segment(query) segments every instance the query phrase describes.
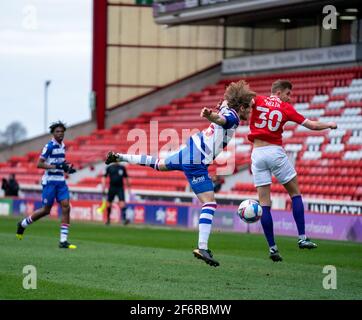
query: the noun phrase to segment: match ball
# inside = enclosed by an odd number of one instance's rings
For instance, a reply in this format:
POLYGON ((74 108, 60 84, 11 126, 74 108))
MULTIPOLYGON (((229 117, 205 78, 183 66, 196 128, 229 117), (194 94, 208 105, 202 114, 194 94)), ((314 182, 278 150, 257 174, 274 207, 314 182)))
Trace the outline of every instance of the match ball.
POLYGON ((247 223, 254 223, 261 219, 262 213, 262 208, 257 201, 250 199, 247 200, 245 200, 239 205, 237 213, 238 215, 241 219, 242 220, 247 223))

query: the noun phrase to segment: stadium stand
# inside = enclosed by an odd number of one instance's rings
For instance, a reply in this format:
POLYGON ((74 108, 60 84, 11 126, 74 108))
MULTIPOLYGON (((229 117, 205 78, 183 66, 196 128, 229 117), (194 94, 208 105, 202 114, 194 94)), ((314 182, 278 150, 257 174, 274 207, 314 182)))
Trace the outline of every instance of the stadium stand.
MULTIPOLYGON (((295 108, 311 120, 336 121, 339 129, 333 131, 313 132, 292 123, 287 123, 284 128, 284 146, 297 169, 301 191, 304 195, 313 198, 320 198, 350 200, 362 200, 362 66, 336 69, 303 71, 245 77, 255 91, 262 95, 268 95, 272 81, 285 77, 293 83, 293 96, 295 108)), ((207 122, 199 117, 200 109, 205 106, 214 107, 222 98, 225 86, 233 81, 241 78, 233 78, 223 79, 214 85, 207 86, 200 92, 194 92, 183 98, 173 100, 169 104, 157 107, 153 112, 146 112, 136 119, 131 119, 107 129, 94 131, 90 136, 81 136, 72 141, 65 141, 68 151, 66 159, 80 169, 101 162, 108 151, 113 150, 126 153, 133 144, 138 143, 138 147, 149 152, 149 146, 158 143, 160 151, 166 142, 157 141, 158 135, 153 138, 150 132, 150 122, 158 121, 156 135, 166 129, 173 129, 181 138, 183 130, 202 130, 207 126, 207 122), (146 141, 130 140, 125 139, 132 129, 143 129, 147 136, 146 141)), ((184 191, 188 185, 181 172, 159 173, 151 169, 128 165, 128 171, 132 188, 138 189, 174 191, 184 191)), ((15 173, 20 184, 39 184, 42 170, 36 168, 36 162, 40 151, 33 151, 24 156, 11 157, 6 163, 0 163, 0 179, 11 173, 15 173)), ((248 126, 243 122, 237 131, 235 142, 235 172, 250 164, 251 145, 247 140, 248 126)), ((247 195, 256 195, 256 190, 253 184, 240 182, 235 184, 229 192, 247 195)), ((76 186, 95 187, 100 186, 102 173, 95 177, 87 177, 78 182, 76 186)), ((273 195, 281 195, 285 194, 282 186, 273 181, 272 189, 273 195)), ((170 151, 178 148, 179 144, 170 146, 170 151)), ((211 175, 216 171, 213 164, 210 168, 211 175)), ((221 156, 230 157, 225 151, 221 156)))

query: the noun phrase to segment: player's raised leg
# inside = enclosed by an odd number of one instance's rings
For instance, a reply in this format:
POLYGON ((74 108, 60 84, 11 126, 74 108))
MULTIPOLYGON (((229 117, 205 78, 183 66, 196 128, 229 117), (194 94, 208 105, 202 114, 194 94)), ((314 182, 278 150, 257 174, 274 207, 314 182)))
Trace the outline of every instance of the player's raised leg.
POLYGON ((275 242, 274 236, 273 225, 273 220, 271 214, 271 205, 270 188, 270 184, 266 185, 257 187, 259 202, 262 207, 263 213, 261 218, 261 222, 265 237, 268 243, 269 247, 269 254, 270 258, 275 262, 282 261, 282 258, 278 250, 278 248, 275 242))
POLYGON ((110 151, 107 155, 105 162, 107 165, 114 162, 127 162, 131 164, 135 164, 143 166, 147 166, 159 171, 167 171, 169 170, 166 165, 164 160, 148 155, 141 155, 127 154, 117 153, 110 151))
POLYGON ((299 239, 298 237, 298 244, 299 248, 304 249, 304 248, 311 249, 317 248, 317 245, 308 238, 305 233, 305 229, 304 206, 302 198, 300 193, 298 184, 297 179, 297 175, 294 178, 284 185, 285 188, 289 194, 292 201, 292 205, 293 215, 297 227, 299 239))

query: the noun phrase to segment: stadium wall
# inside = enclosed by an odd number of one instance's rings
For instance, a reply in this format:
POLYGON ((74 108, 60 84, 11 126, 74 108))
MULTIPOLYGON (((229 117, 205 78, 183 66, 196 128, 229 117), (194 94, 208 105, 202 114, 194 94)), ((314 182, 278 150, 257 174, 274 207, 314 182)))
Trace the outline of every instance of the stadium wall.
POLYGON ((94 0, 93 59, 93 89, 96 97, 98 128, 102 130, 101 111, 121 105, 134 98, 178 80, 221 62, 224 49, 224 30, 222 26, 179 26, 170 28, 166 25, 160 26, 155 23, 152 13, 152 5, 141 5, 132 0, 94 0))

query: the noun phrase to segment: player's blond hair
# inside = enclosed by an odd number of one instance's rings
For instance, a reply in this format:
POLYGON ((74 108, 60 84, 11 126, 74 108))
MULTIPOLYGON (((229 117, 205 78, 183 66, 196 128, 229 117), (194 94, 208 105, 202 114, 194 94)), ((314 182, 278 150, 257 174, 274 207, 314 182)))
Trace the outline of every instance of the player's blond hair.
POLYGON ((249 85, 246 81, 242 80, 239 81, 230 83, 226 89, 224 94, 224 98, 228 103, 228 107, 233 109, 238 112, 242 106, 247 109, 250 105, 251 100, 256 96, 256 93, 250 90, 249 85))

